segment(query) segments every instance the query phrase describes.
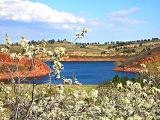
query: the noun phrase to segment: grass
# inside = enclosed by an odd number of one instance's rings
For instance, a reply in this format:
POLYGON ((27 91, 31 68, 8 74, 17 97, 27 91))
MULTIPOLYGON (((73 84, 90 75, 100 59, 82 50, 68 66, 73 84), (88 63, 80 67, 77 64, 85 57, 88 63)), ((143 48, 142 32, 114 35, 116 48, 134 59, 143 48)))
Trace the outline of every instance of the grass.
MULTIPOLYGON (((97 85, 64 85, 64 92, 67 93, 71 93, 75 90, 81 90, 90 91, 92 89, 97 89, 97 85)), ((56 90, 58 87, 58 85, 51 85, 51 89, 49 86, 49 84, 39 84, 35 85, 35 90, 38 91, 42 91, 42 87, 44 91, 48 91, 49 89, 50 93, 51 94, 56 94, 56 90)), ((32 84, 20 84, 20 89, 21 87, 22 92, 26 92, 26 91, 30 93, 31 93, 33 86, 32 84)), ((13 85, 11 84, 6 84, 7 87, 12 87, 13 89, 13 85)), ((12 95, 13 94, 12 92, 14 91, 11 91, 12 95)), ((17 85, 18 87, 18 84, 17 85)))
POLYGON ((147 69, 149 73, 150 74, 156 76, 160 74, 160 62, 152 62, 147 64, 147 69))
MULTIPOLYGON (((160 45, 160 43, 158 40, 157 42, 153 42, 145 43, 141 47, 137 46, 137 44, 126 45, 124 46, 120 46, 116 47, 120 50, 117 51, 113 48, 108 49, 110 45, 101 44, 97 45, 99 44, 93 45, 88 45, 84 47, 80 47, 83 45, 78 45, 70 43, 61 43, 55 42, 54 44, 48 43, 46 44, 46 48, 50 50, 52 50, 56 47, 62 47, 66 48, 66 56, 83 56, 96 57, 94 56, 102 57, 106 56, 107 57, 115 57, 113 56, 117 57, 117 55, 116 54, 121 53, 121 55, 119 56, 123 57, 127 56, 127 57, 139 54, 143 49, 147 47, 152 48, 154 48, 160 45), (129 54, 123 54, 124 49, 122 48, 125 47, 135 49, 136 53, 132 54, 128 53, 129 54), (111 50, 112 51, 111 54, 107 55, 109 54, 103 54, 103 55, 100 53, 107 50, 111 50), (136 46, 138 47, 133 47, 136 46), (115 56, 114 54, 115 53, 115 56)), ((12 45, 11 51, 15 52, 19 52, 21 51, 20 47, 16 45, 12 45)), ((0 47, 0 49, 5 46, 1 44, 0 47)))

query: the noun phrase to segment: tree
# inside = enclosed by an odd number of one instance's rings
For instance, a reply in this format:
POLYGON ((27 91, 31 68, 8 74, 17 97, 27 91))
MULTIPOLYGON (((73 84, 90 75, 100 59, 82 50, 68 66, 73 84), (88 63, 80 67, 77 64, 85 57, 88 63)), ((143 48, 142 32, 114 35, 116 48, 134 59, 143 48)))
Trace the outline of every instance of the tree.
POLYGON ((45 97, 45 94, 42 87, 41 91, 42 95, 40 93, 37 97, 36 94, 36 90, 34 82, 33 82, 31 90, 31 92, 26 91, 22 86, 21 82, 22 83, 27 80, 28 77, 31 77, 36 80, 36 75, 40 73, 41 71, 43 76, 45 71, 46 73, 46 69, 41 69, 46 65, 41 66, 40 62, 41 61, 35 58, 39 57, 42 53, 49 57, 52 61, 54 70, 53 69, 54 76, 51 76, 51 72, 49 68, 46 74, 49 74, 49 78, 47 87, 48 91, 46 92, 51 92, 51 82, 51 78, 54 77, 57 79, 60 79, 60 73, 62 69, 64 69, 63 65, 59 62, 65 53, 65 49, 62 47, 57 47, 52 51, 48 50, 45 48, 46 44, 45 41, 38 41, 37 44, 29 44, 28 40, 23 37, 22 37, 20 43, 19 41, 19 45, 21 49, 18 53, 13 53, 11 50, 11 44, 12 44, 10 39, 7 34, 6 39, 6 47, 1 49, 0 56, 1 54, 0 65, 0 70, 2 70, 4 74, 0 74, 0 80, 4 79, 6 76, 9 83, 10 84, 6 85, 1 82, 0 83, 0 114, 2 119, 9 119, 20 120, 18 119, 28 120, 30 116, 28 115, 32 115, 34 114, 30 114, 30 111, 36 101, 39 101, 45 97), (25 71, 21 71, 24 69, 25 67, 25 71), (30 75, 31 71, 32 72, 31 76, 30 75), (7 70, 8 71, 3 71, 3 70, 7 70))

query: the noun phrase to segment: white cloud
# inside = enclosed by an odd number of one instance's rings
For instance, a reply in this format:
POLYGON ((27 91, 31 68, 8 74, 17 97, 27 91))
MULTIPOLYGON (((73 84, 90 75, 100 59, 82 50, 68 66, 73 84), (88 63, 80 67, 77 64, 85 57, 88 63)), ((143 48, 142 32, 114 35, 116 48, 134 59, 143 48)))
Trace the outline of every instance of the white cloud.
POLYGON ((111 22, 116 23, 127 24, 125 23, 134 25, 137 24, 142 24, 146 23, 146 21, 137 19, 131 17, 132 15, 133 14, 134 14, 140 10, 140 8, 136 7, 132 8, 131 8, 127 10, 121 10, 115 11, 110 13, 109 16, 111 22))
POLYGON ((85 23, 86 20, 84 18, 75 16, 71 13, 65 12, 61 12, 57 11, 59 10, 53 9, 45 4, 38 2, 33 2, 25 0, 0 0, 0 19, 5 20, 23 21, 26 22, 40 22, 57 23, 85 23))

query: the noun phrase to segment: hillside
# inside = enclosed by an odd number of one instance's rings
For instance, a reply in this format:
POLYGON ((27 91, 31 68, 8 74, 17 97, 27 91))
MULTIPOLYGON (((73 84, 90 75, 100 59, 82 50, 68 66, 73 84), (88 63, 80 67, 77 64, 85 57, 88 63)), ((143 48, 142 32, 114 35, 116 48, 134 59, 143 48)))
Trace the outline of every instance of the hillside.
MULTIPOLYGON (((139 41, 121 42, 113 42, 105 44, 95 43, 73 43, 65 41, 56 42, 48 41, 47 40, 46 48, 52 51, 55 47, 62 47, 66 48, 66 50, 65 57, 74 58, 112 58, 118 58, 116 57, 123 58, 128 58, 132 56, 136 56, 143 52, 156 48, 160 46, 160 41, 159 39, 153 40, 155 39, 151 40, 145 41, 147 40, 139 41)), ((13 52, 20 51, 19 46, 18 47, 15 43, 13 46, 12 44, 12 50, 13 52)), ((30 44, 38 44, 42 42, 40 41, 38 42, 30 42, 30 44)), ((0 48, 4 47, 2 46, 4 45, 0 45, 0 48)))
POLYGON ((147 64, 145 65, 151 64, 149 65, 156 63, 156 62, 160 62, 160 46, 155 48, 154 48, 150 50, 146 51, 143 52, 138 55, 130 57, 127 61, 120 62, 117 66, 118 67, 113 70, 117 71, 121 71, 134 72, 138 72, 143 69, 140 65, 141 64, 147 64))
POLYGON ((17 61, 10 58, 10 56, 6 54, 0 52, 0 81, 3 80, 8 82, 8 80, 21 78, 21 80, 27 76, 27 78, 41 77, 44 76, 48 75, 51 71, 49 67, 45 64, 39 60, 37 59, 34 60, 35 64, 33 68, 33 66, 31 62, 31 61, 26 58, 22 58, 17 64, 17 61))

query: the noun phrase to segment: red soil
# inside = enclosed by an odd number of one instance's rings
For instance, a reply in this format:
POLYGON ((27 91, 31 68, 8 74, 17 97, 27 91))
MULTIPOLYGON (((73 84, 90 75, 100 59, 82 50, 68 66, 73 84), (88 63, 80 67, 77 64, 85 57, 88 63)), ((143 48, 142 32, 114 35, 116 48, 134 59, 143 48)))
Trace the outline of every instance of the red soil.
MULTIPOLYGON (((84 58, 80 57, 78 58, 68 57, 64 57, 60 60, 62 61, 73 62, 83 62, 96 61, 125 61, 128 59, 124 58, 101 58, 103 57, 95 58, 89 57, 85 58, 84 56, 84 58)), ((47 58, 41 59, 44 61, 50 61, 50 58, 49 57, 47 58)))
POLYGON ((40 77, 47 75, 51 72, 51 69, 44 63, 37 59, 35 59, 35 68, 30 69, 31 65, 31 61, 25 58, 22 58, 18 63, 20 68, 22 68, 22 70, 18 72, 15 69, 15 72, 9 72, 9 71, 7 67, 8 65, 9 69, 12 65, 13 66, 16 68, 15 63, 17 62, 14 60, 10 59, 10 56, 0 52, 0 66, 2 66, 6 68, 8 72, 1 70, 0 75, 0 80, 11 80, 12 78, 23 77, 21 78, 25 77, 29 78, 40 77))
POLYGON ((140 71, 141 70, 143 70, 143 68, 137 67, 134 66, 141 64, 145 64, 153 62, 159 62, 160 60, 160 51, 155 51, 151 53, 151 56, 143 58, 135 62, 134 62, 131 64, 127 66, 122 68, 123 67, 114 68, 113 70, 121 72, 121 71, 124 72, 132 72, 136 73, 140 71))
POLYGON ((94 61, 125 61, 128 59, 124 58, 70 58, 64 57, 64 59, 63 57, 61 61, 69 61, 67 62, 72 61, 70 62, 74 61, 72 62, 78 62, 83 61, 81 62, 94 61))
POLYGON ((117 67, 119 68, 115 68, 112 70, 119 72, 131 72, 136 73, 142 70, 143 70, 143 68, 133 67, 127 67, 121 68, 123 67, 117 67))

